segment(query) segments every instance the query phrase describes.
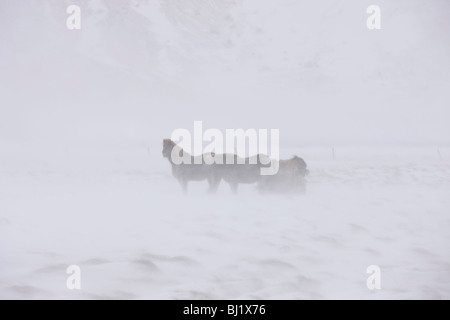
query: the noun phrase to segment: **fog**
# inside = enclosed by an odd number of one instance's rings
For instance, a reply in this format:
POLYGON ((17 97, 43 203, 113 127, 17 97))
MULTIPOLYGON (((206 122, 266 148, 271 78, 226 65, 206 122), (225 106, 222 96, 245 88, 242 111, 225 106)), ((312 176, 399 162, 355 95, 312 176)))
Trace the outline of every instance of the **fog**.
POLYGON ((281 140, 305 144, 449 144, 449 131, 447 122, 450 81, 450 44, 446 40, 450 26, 446 14, 450 6, 447 1, 378 1, 382 11, 382 30, 368 30, 366 25, 368 1, 321 1, 317 3, 284 0, 276 3, 256 1, 79 1, 82 12, 82 30, 68 30, 66 25, 68 1, 2 1, 0 15, 2 39, 1 62, 1 139, 45 141, 70 143, 79 140, 150 140, 167 136, 176 128, 192 129, 193 120, 201 120, 211 128, 280 128, 281 140))
POLYGON ((0 0, 0 299, 421 299, 450 298, 450 219, 448 215, 450 183, 450 41, 449 0, 320 0, 209 0, 0 0), (303 194, 259 194, 254 184, 240 185, 236 196, 222 180, 216 194, 207 197, 207 182, 190 182, 186 196, 172 173, 170 163, 162 155, 162 140, 181 128, 194 131, 194 121, 202 121, 203 129, 279 129, 281 159, 298 155, 306 161, 309 173, 303 194), (82 290, 66 288, 67 266, 78 265, 82 271, 82 290), (381 30, 367 29, 367 6, 375 4, 381 7, 381 30), (74 3, 81 8, 81 29, 68 30, 66 8, 74 3), (366 286, 367 266, 379 265, 382 277, 380 291, 366 286))

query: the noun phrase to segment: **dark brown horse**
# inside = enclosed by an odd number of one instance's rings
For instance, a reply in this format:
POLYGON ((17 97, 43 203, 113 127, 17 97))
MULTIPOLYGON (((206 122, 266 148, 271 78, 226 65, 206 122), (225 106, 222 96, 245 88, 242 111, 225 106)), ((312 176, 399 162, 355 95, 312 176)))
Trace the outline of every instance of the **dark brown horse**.
POLYGON ((210 156, 210 154, 195 156, 189 154, 171 140, 169 139, 163 139, 163 148, 162 152, 163 156, 167 158, 171 164, 173 176, 178 180, 185 193, 187 192, 188 184, 189 181, 198 181, 207 180, 209 185, 209 191, 214 192, 216 191, 220 183, 221 178, 219 173, 216 169, 216 164, 206 164, 204 161, 204 157, 210 156), (183 163, 176 162, 175 158, 187 160, 183 163))
POLYGON ((264 164, 271 160, 266 156, 258 154, 254 156, 246 158, 242 158, 236 155, 230 155, 234 159, 232 164, 225 163, 221 165, 218 165, 216 170, 219 171, 220 177, 229 184, 233 193, 237 193, 239 183, 240 184, 250 184, 257 183, 261 178, 261 168, 269 166, 271 164, 264 164))
POLYGON ((188 182, 207 180, 209 185, 209 192, 216 192, 219 185, 222 179, 226 181, 230 186, 233 192, 236 193, 239 184, 251 184, 256 183, 260 192, 305 192, 306 176, 308 173, 306 162, 301 158, 296 156, 288 160, 270 160, 267 156, 259 154, 248 158, 242 158, 232 154, 220 154, 208 153, 197 156, 192 156, 170 139, 164 139, 162 155, 171 162, 173 176, 178 180, 182 187, 184 192, 187 192, 188 182), (261 175, 261 168, 266 168, 271 166, 271 162, 278 161, 279 169, 277 173, 273 175, 261 175))

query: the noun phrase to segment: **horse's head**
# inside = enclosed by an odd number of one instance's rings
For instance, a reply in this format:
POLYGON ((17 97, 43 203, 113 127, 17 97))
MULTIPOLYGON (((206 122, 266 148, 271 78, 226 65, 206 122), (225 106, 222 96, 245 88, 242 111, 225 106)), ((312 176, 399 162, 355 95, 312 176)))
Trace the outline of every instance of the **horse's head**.
POLYGON ((295 165, 297 172, 301 174, 303 176, 305 176, 309 174, 309 170, 307 169, 307 165, 305 161, 302 158, 295 155, 290 161, 295 165))
POLYGON ((172 150, 175 146, 176 144, 170 139, 164 139, 163 142, 163 148, 162 153, 163 157, 170 158, 172 150))

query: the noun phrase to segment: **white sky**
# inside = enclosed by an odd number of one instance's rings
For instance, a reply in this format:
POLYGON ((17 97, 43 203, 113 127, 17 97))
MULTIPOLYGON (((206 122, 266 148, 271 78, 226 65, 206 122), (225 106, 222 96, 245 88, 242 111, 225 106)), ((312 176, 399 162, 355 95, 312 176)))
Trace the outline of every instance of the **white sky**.
POLYGON ((130 1, 128 6, 122 1, 24 1, 2 0, 0 6, 0 137, 5 140, 60 141, 143 139, 168 137, 174 129, 183 127, 191 130, 194 120, 203 120, 207 127, 228 128, 278 128, 283 141, 307 144, 361 143, 366 144, 395 144, 400 143, 449 144, 450 82, 449 2, 444 0, 376 1, 381 7, 382 31, 369 31, 366 27, 366 9, 373 1, 355 1, 324 0, 319 2, 287 0, 277 1, 244 0, 240 1, 130 1), (82 9, 82 30, 67 31, 65 8, 74 2, 82 9))

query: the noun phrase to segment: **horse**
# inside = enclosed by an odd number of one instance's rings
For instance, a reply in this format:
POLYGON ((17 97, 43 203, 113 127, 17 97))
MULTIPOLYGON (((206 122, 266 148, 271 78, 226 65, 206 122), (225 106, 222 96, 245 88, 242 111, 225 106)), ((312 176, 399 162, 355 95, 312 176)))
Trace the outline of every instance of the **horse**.
POLYGON ((198 156, 193 156, 185 151, 170 139, 163 139, 163 148, 162 153, 163 157, 167 158, 172 167, 172 174, 177 179, 181 186, 184 193, 187 193, 188 185, 189 181, 198 181, 207 180, 209 185, 209 192, 216 192, 221 180, 220 174, 216 168, 216 164, 209 164, 205 163, 204 159, 210 157, 212 154, 205 154, 198 156), (176 163, 172 157, 173 154, 188 160, 187 162, 176 163))
POLYGON ((306 162, 301 158, 297 156, 293 156, 293 158, 286 160, 279 160, 279 169, 277 173, 273 175, 264 175, 259 179, 257 187, 261 193, 265 193, 269 192, 274 193, 290 193, 295 192, 302 193, 306 193, 306 177, 309 173, 306 162))
POLYGON ((222 179, 229 184, 233 193, 237 193, 239 184, 250 184, 257 183, 257 187, 261 193, 270 192, 284 192, 297 191, 304 192, 306 183, 305 178, 308 173, 306 162, 301 158, 295 155, 292 159, 286 160, 271 160, 268 156, 260 154, 246 158, 242 158, 235 154, 224 154, 206 153, 199 156, 193 156, 185 151, 170 139, 164 139, 162 155, 171 162, 173 176, 178 180, 186 194, 189 181, 198 181, 207 180, 209 185, 209 192, 216 192, 222 179), (279 168, 277 173, 273 175, 261 175, 261 168, 265 168, 270 167, 272 161, 278 161, 279 168), (174 161, 173 154, 184 160, 179 163, 174 161))

